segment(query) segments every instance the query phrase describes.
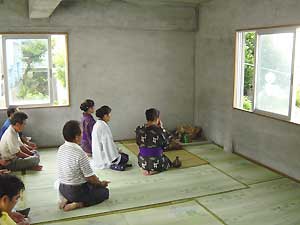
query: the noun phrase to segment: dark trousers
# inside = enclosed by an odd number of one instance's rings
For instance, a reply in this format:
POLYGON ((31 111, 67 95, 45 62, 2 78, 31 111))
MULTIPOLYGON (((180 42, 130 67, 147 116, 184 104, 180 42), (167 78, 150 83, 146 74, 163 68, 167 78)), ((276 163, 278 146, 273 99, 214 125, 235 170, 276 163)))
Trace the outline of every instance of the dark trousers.
MULTIPOLYGON (((121 157, 120 162, 116 165, 121 165, 126 166, 127 162, 128 162, 129 158, 128 154, 122 153, 120 153, 121 157)), ((117 160, 117 159, 113 161, 112 164, 114 164, 117 160)))
POLYGON ((118 158, 112 162, 111 166, 110 167, 112 170, 123 171, 126 169, 127 163, 129 159, 129 156, 128 155, 124 153, 120 153, 121 157, 121 158, 118 164, 116 164, 116 162, 118 159, 118 158))
POLYGON ((86 206, 91 206, 97 204, 98 204, 109 198, 109 191, 108 189, 104 187, 100 187, 93 185, 89 183, 83 183, 85 184, 77 185, 70 185, 60 184, 59 189, 60 193, 68 200, 68 203, 75 202, 81 202, 86 206))

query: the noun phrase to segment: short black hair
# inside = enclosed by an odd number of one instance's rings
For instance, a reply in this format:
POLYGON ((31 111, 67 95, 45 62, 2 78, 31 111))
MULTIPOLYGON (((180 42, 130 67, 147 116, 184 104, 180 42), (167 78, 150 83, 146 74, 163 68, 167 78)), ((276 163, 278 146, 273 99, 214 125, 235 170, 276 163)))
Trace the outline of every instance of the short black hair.
POLYGON ((12 113, 13 115, 17 110, 17 106, 9 106, 7 110, 7 116, 10 117, 12 113))
POLYGON ((12 118, 11 119, 11 123, 12 125, 16 125, 17 123, 22 124, 23 124, 26 119, 28 119, 27 113, 26 115, 24 112, 15 112, 12 118))
POLYGON ((81 135, 81 131, 80 124, 78 121, 74 120, 69 120, 71 121, 66 122, 63 128, 63 136, 65 140, 69 142, 73 142, 74 141, 76 136, 80 136, 81 135))
POLYGON ((158 117, 159 119, 160 111, 154 108, 149 108, 151 109, 147 109, 145 112, 147 122, 148 121, 155 121, 158 117))
POLYGON ((99 119, 103 119, 104 116, 109 114, 111 112, 111 108, 110 107, 105 105, 106 106, 103 106, 96 110, 96 117, 101 118, 99 119))
POLYGON ((15 195, 16 196, 20 191, 26 190, 24 184, 21 179, 14 175, 6 174, 4 175, 0 175, 0 198, 1 198, 6 195, 8 196, 11 201, 15 195))
POLYGON ((88 111, 89 108, 94 107, 95 104, 93 100, 89 99, 86 99, 82 104, 81 102, 80 109, 85 112, 88 111))

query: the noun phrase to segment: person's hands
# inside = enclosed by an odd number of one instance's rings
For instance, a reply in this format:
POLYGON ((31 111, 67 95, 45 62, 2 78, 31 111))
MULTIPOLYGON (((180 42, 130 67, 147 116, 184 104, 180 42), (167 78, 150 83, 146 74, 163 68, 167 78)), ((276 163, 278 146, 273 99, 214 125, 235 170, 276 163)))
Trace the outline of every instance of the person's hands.
POLYGON ((4 160, 0 159, 0 166, 7 166, 8 165, 10 161, 8 160, 4 160))
POLYGON ((8 174, 12 171, 10 171, 6 169, 2 169, 4 170, 0 170, 0 174, 8 174))
POLYGON ((20 213, 16 212, 12 212, 8 214, 10 215, 9 216, 18 224, 24 221, 25 220, 25 216, 20 213))
POLYGON ((101 186, 103 187, 107 187, 109 183, 112 183, 109 181, 104 180, 102 181, 101 182, 101 186))
POLYGON ((158 126, 162 128, 163 128, 163 124, 161 120, 159 118, 158 122, 158 126))
POLYGON ((39 159, 40 157, 40 155, 38 151, 36 150, 32 150, 31 153, 32 151, 33 155, 38 157, 39 159))
POLYGON ((17 223, 17 225, 30 225, 29 221, 26 219, 25 219, 21 222, 17 223))
POLYGON ((27 143, 33 150, 37 149, 37 145, 35 143, 28 141, 28 143, 27 143))

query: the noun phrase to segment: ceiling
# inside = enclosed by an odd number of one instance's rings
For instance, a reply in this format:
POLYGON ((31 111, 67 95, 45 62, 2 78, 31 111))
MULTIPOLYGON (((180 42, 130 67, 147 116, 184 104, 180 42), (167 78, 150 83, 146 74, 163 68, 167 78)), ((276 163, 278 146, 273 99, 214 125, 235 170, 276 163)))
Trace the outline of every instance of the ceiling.
MULTIPOLYGON (((70 4, 77 2, 81 0, 28 0, 29 10, 29 17, 32 19, 38 19, 47 18, 51 16, 57 6, 58 7, 61 2, 64 2, 70 4)), ((209 0, 93 0, 96 2, 102 3, 119 2, 140 5, 170 5, 193 6, 197 6, 204 2, 211 1, 209 0)))

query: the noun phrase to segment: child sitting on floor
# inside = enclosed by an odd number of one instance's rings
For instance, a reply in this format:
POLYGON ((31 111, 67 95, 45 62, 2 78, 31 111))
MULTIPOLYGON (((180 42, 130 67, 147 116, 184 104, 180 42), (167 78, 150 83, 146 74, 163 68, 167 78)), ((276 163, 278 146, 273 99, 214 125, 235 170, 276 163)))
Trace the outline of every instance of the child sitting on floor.
POLYGON ((110 182, 108 181, 100 181, 91 168, 88 157, 79 145, 81 142, 82 135, 79 121, 70 120, 63 126, 63 134, 65 141, 65 143, 59 147, 57 155, 59 188, 60 194, 65 198, 60 204, 60 210, 69 211, 77 208, 86 207, 100 203, 109 198, 109 190, 106 188, 110 182))
POLYGON ((144 175, 150 175, 167 170, 172 166, 172 163, 168 157, 163 154, 163 151, 168 147, 171 136, 163 129, 162 124, 159 117, 159 110, 152 108, 148 109, 145 113, 146 115, 147 123, 142 126, 138 126, 136 129, 136 142, 139 147, 138 164, 142 169, 144 175))
POLYGON ((95 167, 102 169, 106 168, 110 168, 114 170, 124 171, 126 167, 131 165, 127 164, 129 157, 128 155, 122 152, 118 148, 114 142, 112 134, 110 129, 107 123, 111 120, 111 108, 107 106, 103 106, 95 111, 98 118, 93 128, 92 135, 92 150, 93 160, 95 167))

